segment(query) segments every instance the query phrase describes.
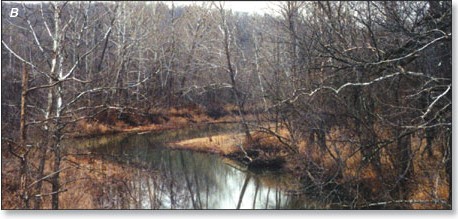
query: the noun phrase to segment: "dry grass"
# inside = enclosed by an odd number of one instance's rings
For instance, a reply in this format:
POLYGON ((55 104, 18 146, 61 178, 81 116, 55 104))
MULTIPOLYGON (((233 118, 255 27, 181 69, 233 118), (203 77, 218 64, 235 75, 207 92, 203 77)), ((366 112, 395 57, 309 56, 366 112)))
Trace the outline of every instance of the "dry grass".
POLYGON ((78 122, 75 130, 82 134, 83 133, 88 135, 101 134, 107 134, 111 132, 112 130, 112 128, 105 124, 98 123, 94 122, 95 123, 90 123, 86 121, 83 120, 78 122))
POLYGON ((1 197, 2 199, 2 209, 18 209, 22 207, 18 205, 21 203, 21 202, 17 192, 19 188, 19 181, 20 183, 19 174, 19 163, 18 159, 13 158, 11 154, 5 150, 4 144, 2 146, 2 174, 1 181, 2 193, 1 197))
MULTIPOLYGON (((396 160, 398 156, 395 143, 384 146, 380 151, 381 171, 386 182, 381 182, 377 172, 373 165, 363 165, 362 160, 362 155, 356 144, 348 140, 356 138, 346 130, 333 128, 326 137, 326 145, 330 151, 321 149, 317 143, 308 142, 308 138, 297 141, 298 153, 288 157, 286 168, 299 176, 303 176, 312 163, 322 167, 324 174, 333 174, 339 161, 342 166, 342 176, 336 181, 341 184, 364 185, 374 194, 380 193, 384 184, 393 183, 396 179, 396 160), (338 158, 338 163, 334 158, 338 158)), ((98 201, 93 197, 103 195, 98 188, 110 179, 123 180, 123 174, 131 174, 135 169, 105 161, 72 157, 62 165, 80 164, 78 168, 73 168, 62 173, 62 182, 69 182, 66 186, 69 190, 61 195, 62 207, 67 208, 75 208, 77 202, 83 208, 96 208, 98 201)), ((429 157, 421 153, 425 150, 426 141, 416 135, 411 135, 411 141, 414 175, 409 181, 409 192, 404 199, 417 200, 447 200, 449 195, 447 175, 442 161, 443 153, 441 143, 437 139, 433 144, 433 156, 429 157)), ((96 135, 120 132, 143 132, 182 128, 191 123, 219 123, 240 121, 239 117, 228 115, 215 120, 204 113, 202 109, 184 109, 172 108, 167 112, 157 111, 169 117, 169 121, 159 124, 151 124, 131 126, 122 121, 115 121, 113 126, 99 122, 80 121, 75 127, 78 132, 74 135, 96 135)), ((243 143, 246 149, 258 149, 278 155, 285 152, 285 148, 277 138, 269 134, 254 131, 253 136, 254 144, 245 143, 244 135, 225 134, 191 139, 169 144, 171 148, 206 152, 227 155, 239 151, 238 145, 243 143)), ((5 154, 2 146, 2 200, 3 208, 15 208, 19 200, 15 192, 18 187, 18 161, 5 154)), ((432 204, 412 204, 411 207, 415 209, 435 209, 441 208, 445 206, 432 204)), ((380 139, 389 139, 392 131, 378 126, 377 134, 380 139)), ((290 133, 285 129, 280 127, 278 134, 289 139, 290 133)), ((235 110, 234 106, 225 106, 225 111, 235 110)), ((255 119, 254 115, 246 115, 247 120, 255 119)), ((51 191, 48 184, 44 191, 51 191)), ((50 203, 49 198, 45 199, 45 203, 50 203)), ((51 169, 48 164, 47 169, 51 169)))
MULTIPOLYGON (((412 136, 412 147, 416 154, 413 159, 413 163, 415 174, 415 184, 413 187, 410 198, 416 200, 447 200, 449 197, 447 174, 445 170, 445 165, 442 161, 443 152, 439 146, 440 142, 433 142, 433 156, 429 157, 426 153, 422 154, 426 147, 426 140, 422 139, 417 136, 412 136)), ((445 207, 442 205, 434 204, 414 204, 411 206, 415 209, 440 209, 445 207)))
MULTIPOLYGON (((252 134, 253 144, 252 142, 251 146, 256 148, 253 149, 260 149, 267 150, 280 151, 284 147, 283 143, 279 141, 277 137, 272 135, 265 132, 263 132, 257 131, 252 134)), ((282 128, 275 133, 285 138, 288 138, 288 132, 286 129, 282 128)), ((271 128, 272 132, 275 128, 271 128)), ((249 147, 249 144, 245 146, 249 147)))
POLYGON ((169 144, 170 147, 176 149, 184 149, 203 152, 216 153, 223 155, 227 155, 235 152, 239 150, 239 149, 236 145, 240 144, 244 138, 244 135, 222 134, 224 135, 217 135, 205 137, 189 139, 184 141, 174 142, 169 144))
POLYGON ((188 124, 190 120, 188 119, 190 118, 182 117, 171 117, 169 123, 172 124, 177 125, 184 124, 188 124))
POLYGON ((178 107, 173 107, 163 113, 166 113, 170 115, 176 115, 180 116, 188 114, 200 114, 204 113, 204 110, 200 107, 195 106, 191 107, 184 107, 176 108, 178 107))
MULTIPOLYGON (((240 151, 239 147, 236 145, 243 145, 245 149, 259 149, 270 150, 279 151, 282 149, 281 145, 278 141, 278 139, 267 134, 259 132, 251 132, 253 139, 256 143, 257 147, 254 147, 253 144, 248 145, 244 134, 233 134, 233 133, 209 136, 205 137, 196 138, 175 142, 169 143, 169 147, 176 149, 185 149, 189 150, 213 153, 217 153, 223 155, 228 155, 240 151)), ((222 117, 211 123, 219 123, 232 122, 234 121, 233 117, 222 117)), ((283 129, 279 132, 284 134, 286 133, 283 129)))
MULTIPOLYGON (((124 186, 129 180, 138 176, 139 169, 128 165, 124 165, 114 162, 93 157, 83 156, 66 156, 61 163, 61 169, 64 169, 60 175, 61 190, 65 191, 60 193, 59 202, 59 209, 98 209, 103 208, 102 203, 110 202, 111 198, 106 192, 110 188, 116 187, 120 191, 128 192, 124 186)), ((8 166, 3 165, 2 174, 2 209, 21 209, 20 200, 17 193, 17 189, 19 185, 18 173, 16 169, 18 165, 17 159, 7 156, 2 152, 3 157, 2 162, 8 166)), ((51 209, 51 195, 44 195, 42 201, 42 209, 51 209)), ((52 192, 50 183, 44 182, 41 194, 49 194, 52 192)), ((45 174, 51 172, 52 167, 50 162, 46 162, 45 169, 45 174)), ((146 174, 150 176, 155 173, 149 172, 141 171, 142 176, 146 174)), ((127 202, 136 202, 133 199, 127 202)), ((46 160, 52 160, 51 156, 46 160)), ((31 206, 34 206, 31 200, 31 206)))
MULTIPOLYGON (((327 137, 327 144, 331 152, 336 157, 340 157, 344 163, 342 183, 359 181, 367 184, 371 189, 374 194, 380 193, 385 183, 394 184, 397 179, 396 171, 399 168, 396 163, 400 156, 396 143, 387 144, 384 148, 380 150, 380 168, 385 181, 381 182, 373 165, 363 165, 361 152, 353 145, 348 142, 339 142, 340 136, 348 136, 349 134, 341 130, 333 129, 327 137)), ((448 183, 446 179, 445 165, 441 161, 442 154, 439 142, 435 142, 433 154, 433 157, 427 157, 421 153, 425 150, 426 140, 415 135, 411 135, 412 162, 414 175, 408 181, 408 189, 409 193, 404 198, 408 200, 448 200, 448 183)), ((434 209, 443 208, 444 206, 429 204, 412 204, 411 207, 415 209, 434 209)), ((321 157, 326 168, 330 168, 336 163, 327 155, 321 157)), ((379 130, 378 135, 380 139, 390 139, 390 133, 386 130, 379 130)))
MULTIPOLYGON (((231 114, 215 119, 206 114, 204 109, 198 106, 191 106, 179 108, 173 107, 169 109, 151 109, 147 112, 156 118, 151 122, 151 118, 145 117, 139 114, 126 114, 127 121, 124 121, 117 116, 118 112, 112 110, 100 115, 95 120, 82 120, 67 130, 67 131, 71 137, 87 137, 110 134, 122 132, 139 132, 156 131, 174 129, 183 128, 191 124, 214 123, 225 123, 240 122, 241 119, 237 116, 231 114)), ((245 115, 246 120, 255 120, 255 115, 245 115)), ((224 108, 231 109, 237 108, 233 105, 229 105, 224 108)))
MULTIPOLYGON (((326 137, 326 145, 328 149, 324 150, 320 148, 317 142, 308 142, 308 139, 303 139, 297 143, 299 153, 288 157, 286 168, 300 175, 305 175, 305 170, 310 168, 310 162, 321 167, 324 172, 324 177, 334 174, 340 161, 342 176, 336 180, 341 184, 355 185, 359 183, 367 188, 376 200, 380 198, 381 192, 388 185, 394 186, 397 179, 396 171, 398 167, 396 163, 399 158, 398 150, 396 144, 392 143, 385 146, 380 150, 380 168, 383 178, 378 175, 378 172, 373 164, 363 164, 362 154, 357 145, 348 140, 354 138, 349 131, 333 128, 326 137)), ((426 145, 426 140, 419 137, 416 134, 411 136, 412 162, 414 174, 408 181, 408 192, 404 198, 407 200, 447 200, 449 195, 448 192, 448 182, 444 164, 442 161, 443 152, 441 150, 440 142, 433 142, 433 156, 422 155, 426 145)), ((258 133, 253 134, 253 136, 258 148, 265 150, 274 150, 281 145, 277 138, 265 133, 258 133)), ((434 204, 411 204, 412 209, 440 209, 445 207, 442 205, 434 204)), ((390 130, 384 129, 379 129, 377 133, 380 139, 390 139, 390 130)), ((286 138, 290 138, 287 129, 281 129, 276 133, 286 138)))
POLYGON ((237 112, 238 112, 238 106, 234 104, 228 104, 223 107, 225 111, 232 113, 237 112))

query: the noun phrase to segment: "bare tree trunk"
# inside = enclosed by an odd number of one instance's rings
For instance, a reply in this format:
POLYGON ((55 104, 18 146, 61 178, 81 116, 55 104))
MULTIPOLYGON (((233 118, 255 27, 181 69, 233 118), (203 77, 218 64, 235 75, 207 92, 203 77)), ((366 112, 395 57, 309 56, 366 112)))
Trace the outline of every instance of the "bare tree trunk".
MULTIPOLYGON (((52 121, 52 126, 50 130, 52 137, 55 141, 53 141, 52 149, 54 157, 53 164, 53 171, 56 173, 51 177, 52 191, 51 199, 52 209, 59 209, 59 171, 61 158, 60 149, 60 131, 59 122, 60 112, 62 105, 62 98, 61 94, 62 90, 61 83, 56 86, 49 87, 53 90, 51 94, 51 103, 55 106, 55 110, 54 115, 48 111, 54 118, 52 121)), ((62 44, 61 43, 63 38, 62 34, 61 25, 61 15, 60 17, 61 9, 56 2, 54 8, 54 16, 55 32, 53 42, 53 47, 54 55, 52 62, 52 66, 51 75, 59 80, 62 78, 63 70, 62 44)))
MULTIPOLYGON (((44 143, 46 144, 40 145, 40 160, 38 168, 38 175, 37 179, 42 179, 44 176, 44 169, 46 161, 46 155, 49 142, 44 143)), ((42 200, 42 196, 36 196, 35 198, 34 205, 34 209, 39 209, 41 208, 42 200)), ((42 190, 43 180, 39 180, 35 186, 35 191, 36 193, 40 193, 42 190)), ((48 139, 48 141, 53 141, 50 139, 48 139)))
MULTIPOLYGON (((52 204, 52 209, 59 209, 59 202, 60 186, 59 182, 60 170, 59 172, 61 159, 60 143, 58 141, 53 148, 54 154, 54 165, 53 169, 54 173, 55 173, 51 179, 52 189, 52 196, 51 194, 52 200, 51 199, 52 204)), ((55 137, 60 138, 60 135, 55 137)))
POLYGON ((233 68, 230 49, 229 29, 228 27, 225 13, 224 8, 220 7, 220 12, 222 19, 223 30, 224 38, 223 45, 224 43, 224 49, 226 57, 228 71, 230 78, 232 88, 232 92, 234 96, 236 103, 238 112, 240 117, 242 121, 242 125, 247 139, 248 144, 252 144, 252 137, 250 133, 250 130, 247 123, 244 115, 242 111, 243 107, 240 101, 239 92, 235 78, 237 74, 233 68))
POLYGON ((256 72, 259 84, 261 90, 261 94, 264 106, 264 109, 267 113, 268 109, 266 98, 266 95, 264 87, 261 79, 260 70, 259 51, 260 44, 259 46, 258 44, 256 34, 253 30, 254 43, 255 51, 255 64, 256 72))
POLYGON ((23 154, 21 159, 20 184, 20 191, 22 200, 24 201, 25 209, 29 209, 30 205, 29 204, 29 197, 27 185, 28 185, 28 165, 27 154, 26 135, 26 111, 27 103, 26 98, 27 100, 28 78, 28 74, 24 63, 23 62, 22 71, 22 85, 21 98, 20 121, 20 146, 26 149, 26 153, 23 154))
MULTIPOLYGON (((397 139, 397 153, 398 155, 396 160, 399 160, 398 170, 399 184, 399 199, 404 199, 408 192, 408 183, 409 179, 413 174, 413 167, 411 153, 412 155, 411 146, 411 135, 409 134, 405 135, 401 128, 395 128, 395 136, 397 139)), ((399 92, 401 88, 401 76, 397 81, 396 97, 395 102, 397 105, 401 105, 400 98, 401 98, 399 92)), ((399 118, 401 124, 404 118, 399 118)))
MULTIPOLYGON (((410 133, 409 135, 398 137, 397 143, 398 149, 399 154, 400 152, 400 156, 398 156, 399 162, 399 168, 398 172, 399 182, 399 189, 400 195, 399 199, 404 199, 406 196, 408 192, 408 188, 409 184, 408 183, 410 178, 413 174, 413 167, 411 155, 411 138, 410 133)), ((400 130, 399 133, 401 133, 400 130)))
MULTIPOLYGON (((97 66, 97 70, 99 73, 102 69, 103 60, 105 56, 105 54, 107 47, 111 32, 111 30, 110 30, 105 40, 105 41, 101 55, 99 63, 97 66)), ((113 26, 113 23, 114 19, 113 19, 112 24, 113 26)))

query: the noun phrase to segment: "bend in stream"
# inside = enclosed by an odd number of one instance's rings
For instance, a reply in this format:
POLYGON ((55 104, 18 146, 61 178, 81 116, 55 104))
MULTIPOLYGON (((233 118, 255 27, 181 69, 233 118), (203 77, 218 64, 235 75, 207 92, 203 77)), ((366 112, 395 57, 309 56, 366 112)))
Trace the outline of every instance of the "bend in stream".
POLYGON ((138 166, 137 173, 126 174, 127 180, 121 185, 108 185, 103 188, 102 196, 98 197, 101 208, 115 209, 119 208, 124 209, 307 209, 324 208, 319 202, 308 200, 305 196, 289 195, 284 191, 300 188, 300 184, 295 178, 288 174, 265 172, 258 174, 236 168, 228 163, 220 155, 181 150, 172 150, 166 147, 165 143, 181 140, 224 133, 236 133, 237 127, 236 123, 235 124, 209 125, 204 127, 165 131, 158 133, 119 135, 108 136, 71 142, 81 151, 88 150, 92 153, 101 155, 104 159, 113 160, 128 165, 138 166))

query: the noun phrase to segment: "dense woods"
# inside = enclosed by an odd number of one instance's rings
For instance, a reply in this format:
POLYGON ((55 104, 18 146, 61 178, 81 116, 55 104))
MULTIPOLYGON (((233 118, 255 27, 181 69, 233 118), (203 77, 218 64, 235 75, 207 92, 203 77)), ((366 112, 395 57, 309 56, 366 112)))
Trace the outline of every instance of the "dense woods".
POLYGON ((215 120, 231 114, 240 123, 239 130, 245 137, 243 143, 238 143, 243 159, 248 161, 284 159, 284 169, 297 175, 303 185, 297 192, 319 198, 333 208, 414 208, 451 209, 452 195, 452 5, 450 1, 307 2, 272 2, 272 14, 247 14, 226 9, 223 2, 204 2, 186 6, 153 2, 80 2, 2 3, 2 107, 2 208, 37 209, 46 208, 59 209, 59 197, 68 190, 60 174, 70 168, 61 164, 69 155, 69 146, 61 142, 78 134, 103 134, 101 129, 129 128, 168 121, 172 111, 183 114, 183 123, 199 123, 198 116, 215 120), (18 8, 18 17, 11 17, 11 8, 18 8), (102 127, 89 133, 89 126, 102 127))

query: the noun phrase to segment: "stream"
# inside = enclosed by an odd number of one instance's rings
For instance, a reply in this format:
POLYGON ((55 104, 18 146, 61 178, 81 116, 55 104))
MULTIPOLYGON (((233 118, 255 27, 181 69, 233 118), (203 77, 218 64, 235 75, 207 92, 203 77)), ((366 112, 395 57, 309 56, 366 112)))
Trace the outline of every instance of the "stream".
POLYGON ((237 133, 238 124, 220 124, 218 125, 207 125, 182 129, 142 134, 123 134, 87 139, 76 140, 71 144, 82 150, 102 156, 104 160, 108 160, 135 167, 137 173, 120 173, 125 180, 121 183, 106 183, 98 199, 102 208, 117 209, 310 209, 323 208, 319 203, 308 199, 302 195, 291 195, 287 191, 299 189, 301 185, 295 177, 284 173, 263 171, 255 173, 248 171, 234 162, 215 154, 203 153, 186 150, 173 150, 166 147, 167 143, 182 140, 225 133, 237 133))

